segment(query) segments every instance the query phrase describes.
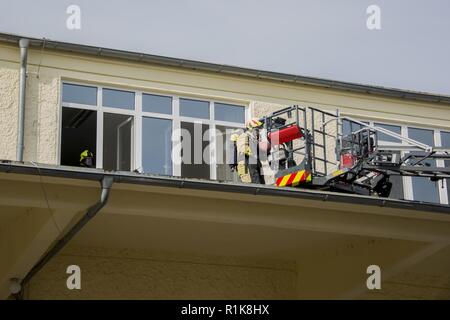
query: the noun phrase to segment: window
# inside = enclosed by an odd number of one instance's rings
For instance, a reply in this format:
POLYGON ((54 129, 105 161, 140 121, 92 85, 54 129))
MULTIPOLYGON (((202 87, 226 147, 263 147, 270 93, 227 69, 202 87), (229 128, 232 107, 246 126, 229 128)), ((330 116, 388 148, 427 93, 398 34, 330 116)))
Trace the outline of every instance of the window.
POLYGON ((80 166, 80 156, 83 151, 88 150, 94 153, 96 152, 96 141, 97 123, 96 119, 97 115, 96 111, 74 108, 62 108, 61 153, 61 165, 76 166, 80 166))
POLYGON ((144 172, 166 175, 172 175, 172 144, 171 140, 172 134, 172 121, 168 119, 163 119, 147 117, 144 117, 142 121, 142 168, 144 172))
MULTIPOLYGON (((377 137, 378 135, 378 139, 381 143, 385 142, 392 143, 401 143, 401 140, 381 132, 378 132, 377 137)), ((388 130, 399 135, 401 135, 401 127, 399 126, 384 124, 378 123, 374 123, 375 126, 388 130)))
POLYGON ((123 91, 119 90, 107 89, 103 89, 103 106, 116 108, 129 109, 134 109, 135 105, 135 96, 134 92, 123 91))
POLYGON ((107 113, 104 113, 103 150, 103 169, 107 170, 122 171, 129 171, 131 170, 133 125, 133 117, 127 115, 107 113))
POLYGON ((96 87, 77 85, 71 84, 67 84, 63 83, 63 94, 62 98, 63 102, 69 103, 73 103, 91 105, 97 105, 97 89, 96 87))
POLYGON ((216 126, 216 146, 217 170, 217 180, 224 181, 231 181, 238 182, 238 176, 236 171, 232 171, 229 164, 234 163, 233 155, 234 149, 233 151, 234 145, 230 138, 232 134, 236 132, 236 128, 232 128, 224 126, 216 126))
MULTIPOLYGON (((442 147, 450 149, 450 132, 441 131, 440 134, 441 141, 441 145, 442 147)), ((446 187, 447 191, 446 193, 447 199, 447 203, 450 203, 450 179, 446 179, 446 187)), ((443 164, 444 167, 450 167, 450 160, 445 160, 443 164)))
POLYGON ((143 94, 142 99, 142 110, 146 112, 151 112, 165 114, 172 114, 172 98, 170 97, 157 95, 143 94))
MULTIPOLYGON (((404 199, 403 177, 399 176, 393 175, 388 179, 392 184, 392 190, 391 188, 390 198, 399 199, 404 199)), ((381 146, 398 145, 402 143, 400 139, 391 136, 381 132, 378 132, 377 135, 378 140, 378 144, 381 146)), ((373 123, 374 126, 382 128, 390 131, 397 134, 401 135, 401 126, 392 125, 388 124, 380 123, 373 123)))
POLYGON ((413 128, 408 127, 408 137, 415 140, 426 144, 432 146, 434 146, 434 131, 432 130, 413 128))
MULTIPOLYGON (((151 93, 113 88, 96 87, 69 83, 62 83, 62 129, 60 155, 60 164, 80 166, 80 154, 86 149, 94 154, 95 166, 106 170, 123 171, 139 170, 144 173, 210 179, 231 180, 235 179, 235 175, 229 168, 228 164, 222 161, 216 150, 216 139, 221 139, 221 132, 226 129, 244 128, 246 107, 222 102, 205 101, 151 93), (187 133, 192 141, 192 145, 183 145, 183 132, 187 133)), ((220 143, 219 148, 225 147, 220 143)))
POLYGON ((342 125, 342 134, 344 137, 349 135, 351 133, 361 129, 363 127, 359 124, 348 120, 343 120, 342 125))
POLYGON ((183 161, 181 165, 181 177, 210 179, 210 168, 209 163, 205 161, 209 156, 205 157, 205 153, 209 144, 209 126, 201 123, 182 122, 181 125, 182 133, 182 144, 181 157, 183 161))
POLYGON ((245 108, 241 106, 219 103, 215 103, 214 108, 215 106, 215 120, 240 123, 244 124, 245 122, 245 108))
POLYGON ((210 102, 187 99, 180 99, 180 114, 181 116, 197 118, 204 119, 209 119, 210 115, 209 108, 209 103, 210 102))
MULTIPOLYGON (((430 202, 438 203, 440 202, 439 195, 438 186, 436 182, 432 181, 428 178, 416 177, 411 177, 413 194, 413 198, 414 200, 430 202)), ((430 130, 414 128, 408 128, 408 137, 428 145, 434 146, 434 131, 430 130)), ((426 162, 426 165, 433 166, 437 166, 434 160, 430 160, 426 162)))
POLYGON ((441 146, 446 148, 450 148, 450 132, 441 131, 441 146))

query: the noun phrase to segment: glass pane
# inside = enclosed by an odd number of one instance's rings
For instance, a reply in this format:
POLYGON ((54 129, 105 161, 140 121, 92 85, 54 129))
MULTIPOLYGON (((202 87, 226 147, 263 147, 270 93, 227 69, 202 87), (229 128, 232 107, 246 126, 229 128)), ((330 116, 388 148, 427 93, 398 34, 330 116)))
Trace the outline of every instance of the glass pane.
POLYGON ((241 106, 227 104, 219 103, 215 103, 214 106, 214 112, 215 120, 226 121, 240 123, 245 123, 245 107, 241 106))
POLYGON ((142 123, 142 166, 144 172, 165 175, 172 175, 172 157, 171 159, 172 145, 171 139, 172 133, 172 120, 154 118, 144 117, 142 123))
POLYGON ((413 128, 408 128, 408 137, 431 146, 434 146, 434 133, 432 130, 413 128))
POLYGON ((97 132, 97 115, 95 111, 71 108, 62 108, 62 125, 61 148, 61 165, 76 166, 80 166, 80 156, 83 151, 88 150, 94 154, 92 165, 87 165, 85 166, 95 167, 96 140, 97 132))
MULTIPOLYGON (((388 142, 401 143, 401 140, 390 136, 380 132, 378 132, 378 140, 381 142, 388 142)), ((385 129, 393 132, 400 135, 401 133, 401 127, 399 126, 383 124, 379 123, 375 123, 374 125, 385 129)))
POLYGON ((229 164, 233 163, 234 159, 233 153, 234 149, 233 143, 230 139, 231 135, 237 130, 234 128, 230 128, 222 126, 216 126, 216 150, 217 172, 217 180, 222 181, 231 181, 238 182, 237 172, 232 171, 229 164))
POLYGON ((186 99, 180 99, 180 115, 183 116, 199 118, 204 119, 208 119, 210 118, 209 109, 209 102, 203 101, 194 100, 186 99))
POLYGON ((209 143, 209 136, 207 132, 210 126, 202 124, 185 122, 181 122, 182 136, 182 150, 181 155, 182 159, 181 168, 181 176, 184 177, 210 179, 210 166, 206 161, 210 162, 207 154, 206 159, 203 155, 209 143))
POLYGON ((118 142, 117 151, 117 170, 128 171, 131 169, 131 150, 132 128, 133 130, 132 122, 132 118, 130 117, 121 124, 119 125, 117 131, 118 137, 117 144, 118 142))
MULTIPOLYGON (((396 199, 404 199, 403 181, 402 177, 393 175, 388 179, 392 184, 391 192, 389 197, 396 199)), ((377 132, 378 138, 380 143, 383 144, 383 142, 401 143, 401 140, 390 136, 380 132, 377 132)), ((401 127, 399 126, 385 124, 379 123, 374 123, 375 126, 380 127, 398 134, 401 134, 401 127)))
POLYGON ((134 92, 123 91, 119 90, 108 89, 104 88, 103 91, 103 106, 110 107, 133 110, 135 105, 135 96, 134 92))
POLYGON ((447 132, 441 131, 441 143, 442 147, 450 148, 450 132, 447 132))
MULTIPOLYGON (((441 131, 441 143, 442 147, 449 148, 450 148, 450 132, 447 132, 441 131)), ((449 202, 450 204, 450 179, 446 179, 447 190, 447 194, 449 202)), ((445 167, 450 167, 450 160, 447 160, 443 162, 445 167)))
POLYGON ((155 95, 145 94, 143 94, 142 99, 142 107, 143 111, 148 112, 152 112, 166 114, 172 114, 172 99, 171 97, 155 95))
POLYGON ((133 129, 133 116, 105 113, 104 118, 103 145, 103 169, 115 171, 118 170, 127 171, 131 170, 132 133, 133 129))
POLYGON ((352 144, 352 138, 356 138, 350 134, 362 129, 362 125, 359 124, 348 120, 343 120, 342 123, 342 149, 346 149, 351 148, 352 144))
MULTIPOLYGON (((429 202, 439 203, 438 183, 432 181, 428 178, 418 177, 413 177, 411 178, 413 190, 413 199, 415 200, 429 202)), ((429 145, 434 146, 434 133, 432 130, 413 128, 408 128, 408 137, 418 141, 429 145)), ((436 165, 435 161, 431 160, 425 162, 432 167, 436 165)))
MULTIPOLYGON (((447 194, 447 198, 450 205, 450 179, 446 179, 447 194)), ((450 160, 446 160, 445 162, 444 160, 444 165, 446 168, 450 167, 450 160)), ((441 183, 440 181, 439 184, 441 183)))
POLYGON ((359 124, 352 122, 348 120, 343 120, 342 125, 342 134, 345 138, 345 136, 362 128, 363 127, 359 124))
POLYGON ((412 177, 413 191, 413 199, 419 201, 431 202, 435 203, 439 203, 439 199, 438 186, 436 182, 431 181, 427 178, 419 177, 412 177))
POLYGON ((62 102, 75 103, 91 105, 97 106, 97 87, 79 85, 69 84, 63 83, 62 102))

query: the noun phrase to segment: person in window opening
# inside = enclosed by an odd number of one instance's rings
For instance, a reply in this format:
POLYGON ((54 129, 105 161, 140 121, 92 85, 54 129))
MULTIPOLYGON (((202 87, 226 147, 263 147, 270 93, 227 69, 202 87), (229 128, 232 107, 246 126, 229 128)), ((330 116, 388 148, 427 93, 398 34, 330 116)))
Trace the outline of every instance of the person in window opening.
POLYGON ((94 159, 94 153, 87 149, 80 153, 80 160, 79 162, 81 167, 95 168, 94 159))
POLYGON ((263 124, 259 119, 252 119, 247 124, 246 129, 239 133, 234 134, 229 138, 234 142, 235 148, 235 161, 232 167, 237 171, 240 181, 244 183, 257 183, 259 184, 264 183, 260 170, 260 166, 258 153, 259 130, 263 124))

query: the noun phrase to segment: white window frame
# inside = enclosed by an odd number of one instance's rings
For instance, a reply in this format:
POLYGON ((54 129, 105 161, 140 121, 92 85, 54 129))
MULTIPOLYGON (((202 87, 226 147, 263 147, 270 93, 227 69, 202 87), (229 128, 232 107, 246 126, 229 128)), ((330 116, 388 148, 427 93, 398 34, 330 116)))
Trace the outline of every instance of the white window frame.
MULTIPOLYGON (((216 126, 223 126, 231 128, 245 128, 245 124, 248 120, 250 116, 249 102, 244 102, 228 101, 224 99, 212 99, 201 97, 182 95, 175 95, 170 93, 154 92, 147 90, 137 90, 126 88, 80 82, 69 80, 61 80, 60 97, 60 120, 58 148, 58 163, 61 164, 62 124, 62 108, 72 108, 92 110, 97 112, 97 130, 96 153, 96 166, 99 170, 103 168, 103 129, 104 113, 112 113, 133 116, 133 129, 132 139, 131 170, 142 170, 142 121, 143 117, 148 117, 162 119, 167 119, 172 121, 172 132, 176 132, 176 130, 181 128, 181 122, 199 123, 204 124, 209 126, 210 152, 210 180, 217 180, 216 139, 215 132, 216 126), (85 86, 97 87, 97 105, 89 105, 64 102, 62 92, 64 84, 69 84, 85 86), (132 92, 135 94, 135 106, 134 110, 102 106, 103 88, 132 92), (167 114, 143 111, 142 100, 144 94, 165 96, 172 98, 172 114, 167 114), (187 99, 209 102, 209 119, 203 119, 192 117, 180 116, 180 99, 187 99), (215 103, 221 103, 240 106, 244 107, 244 123, 240 123, 216 120, 214 118, 215 103)), ((172 161, 172 176, 181 176, 181 164, 177 161, 172 161)), ((181 137, 175 136, 171 146, 180 142, 181 137)))

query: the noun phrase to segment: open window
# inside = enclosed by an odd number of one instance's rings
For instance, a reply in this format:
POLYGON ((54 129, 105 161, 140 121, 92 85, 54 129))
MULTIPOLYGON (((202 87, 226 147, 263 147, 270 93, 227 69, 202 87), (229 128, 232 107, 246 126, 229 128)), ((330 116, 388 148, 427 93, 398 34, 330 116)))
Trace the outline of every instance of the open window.
POLYGON ((108 113, 104 113, 103 148, 103 169, 114 171, 130 171, 132 166, 133 127, 133 117, 128 115, 108 113))
POLYGON ((96 138, 97 128, 97 111, 73 108, 62 108, 62 121, 61 144, 61 165, 74 166, 80 166, 80 156, 86 149, 94 154, 94 161, 93 166, 95 166, 96 138))

